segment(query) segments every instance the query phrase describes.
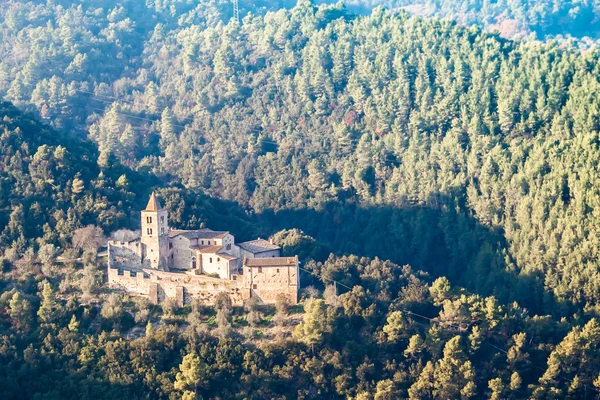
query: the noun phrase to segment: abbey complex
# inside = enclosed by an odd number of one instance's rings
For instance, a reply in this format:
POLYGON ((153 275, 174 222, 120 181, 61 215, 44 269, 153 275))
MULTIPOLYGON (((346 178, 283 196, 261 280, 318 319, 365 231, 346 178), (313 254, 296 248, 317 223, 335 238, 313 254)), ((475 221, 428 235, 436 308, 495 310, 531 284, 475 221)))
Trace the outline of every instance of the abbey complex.
POLYGON ((236 244, 234 236, 227 231, 214 231, 209 229, 189 230, 169 229, 168 212, 161 205, 153 193, 145 210, 141 211, 141 238, 131 241, 108 241, 108 281, 110 286, 132 294, 149 296, 152 302, 158 303, 167 298, 175 298, 180 306, 189 302, 195 297, 206 303, 213 303, 218 294, 224 292, 230 296, 234 304, 242 304, 244 300, 253 297, 266 304, 274 303, 278 297, 285 296, 292 305, 297 302, 299 286, 299 265, 297 257, 280 257, 280 248, 267 240, 261 239, 236 244))

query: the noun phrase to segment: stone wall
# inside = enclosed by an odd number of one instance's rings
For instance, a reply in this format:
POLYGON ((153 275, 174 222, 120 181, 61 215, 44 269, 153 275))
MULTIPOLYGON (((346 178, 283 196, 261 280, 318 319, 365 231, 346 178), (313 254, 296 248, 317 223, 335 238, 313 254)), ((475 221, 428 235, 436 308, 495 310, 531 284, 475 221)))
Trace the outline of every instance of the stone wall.
POLYGON ((201 256, 201 260, 202 272, 206 274, 210 274, 215 273, 219 275, 221 279, 229 279, 232 271, 235 272, 237 269, 237 260, 231 262, 218 254, 203 253, 201 256))
MULTIPOLYGON (((196 257, 196 254, 195 250, 190 249, 190 246, 194 244, 187 238, 182 235, 180 235, 170 239, 170 264, 173 268, 180 269, 192 269, 192 262, 194 257, 196 257)), ((200 265, 200 262, 201 261, 197 260, 197 269, 200 265)))
POLYGON ((189 304, 192 298, 197 298, 206 304, 213 304, 218 294, 224 292, 228 294, 235 305, 241 305, 250 295, 250 291, 244 288, 240 281, 228 281, 201 275, 194 275, 183 273, 174 273, 159 271, 151 269, 144 269, 140 271, 132 271, 108 268, 108 282, 111 287, 122 290, 131 294, 153 297, 152 290, 156 291, 156 301, 160 303, 166 298, 183 298, 184 304, 189 304))
POLYGON ((108 261, 110 266, 117 268, 132 268, 137 269, 142 268, 142 261, 143 245, 137 239, 136 241, 128 242, 108 241, 108 261))
POLYGON ((289 301, 293 304, 297 304, 298 282, 298 270, 296 265, 290 265, 288 266, 277 266, 273 267, 269 266, 259 268, 255 267, 249 268, 244 268, 244 273, 243 278, 244 286, 251 290, 252 296, 256 296, 264 303, 275 303, 278 295, 281 293, 287 294, 289 301))

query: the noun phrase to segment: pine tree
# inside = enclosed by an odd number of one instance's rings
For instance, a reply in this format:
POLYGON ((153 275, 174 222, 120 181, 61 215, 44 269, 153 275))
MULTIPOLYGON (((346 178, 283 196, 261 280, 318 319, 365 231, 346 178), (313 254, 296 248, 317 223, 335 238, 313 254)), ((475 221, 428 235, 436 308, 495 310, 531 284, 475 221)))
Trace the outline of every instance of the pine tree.
POLYGON ((33 314, 32 316, 33 309, 30 302, 26 299, 17 291, 13 295, 9 303, 9 307, 10 309, 9 313, 10 317, 13 321, 13 325, 18 329, 26 331, 31 327, 33 314))
POLYGON ((41 295, 41 303, 37 313, 39 319, 42 324, 50 324, 55 322, 62 317, 62 307, 57 301, 55 292, 51 285, 48 281, 44 281, 42 290, 41 295))
POLYGON ((183 396, 193 398, 198 395, 198 390, 206 385, 206 378, 208 367, 200 358, 197 354, 193 353, 185 355, 179 367, 180 372, 177 373, 175 382, 174 383, 174 388, 179 391, 183 392, 183 396))

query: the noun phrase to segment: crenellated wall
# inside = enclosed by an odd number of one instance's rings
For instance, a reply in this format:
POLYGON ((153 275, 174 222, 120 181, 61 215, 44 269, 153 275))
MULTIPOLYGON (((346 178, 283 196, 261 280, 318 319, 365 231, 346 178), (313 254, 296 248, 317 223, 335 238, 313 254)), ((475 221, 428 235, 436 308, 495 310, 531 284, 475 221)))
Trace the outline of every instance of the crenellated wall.
POLYGON ((231 281, 214 278, 203 275, 197 275, 159 271, 151 269, 143 269, 139 271, 122 270, 117 268, 108 268, 108 282, 111 287, 122 290, 128 293, 152 297, 152 289, 156 290, 157 302, 162 302, 166 298, 181 298, 182 294, 184 303, 189 304, 192 298, 197 298, 206 304, 214 304, 217 295, 223 292, 228 293, 235 305, 241 305, 244 299, 249 298, 250 292, 241 285, 241 281, 231 281))
MULTIPOLYGON (((227 293, 235 305, 241 305, 246 298, 256 297, 263 303, 275 303, 279 294, 286 294, 293 305, 297 302, 298 292, 298 260, 279 266, 269 266, 278 261, 266 256, 279 256, 279 250, 261 253, 256 259, 265 259, 264 265, 260 262, 253 267, 240 271, 241 261, 234 257, 241 253, 232 234, 228 234, 221 238, 210 239, 210 246, 224 246, 221 250, 215 248, 209 249, 202 247, 202 239, 190 239, 181 234, 169 239, 167 233, 167 215, 161 210, 157 212, 144 212, 142 220, 143 230, 141 239, 128 242, 112 240, 108 242, 108 283, 112 287, 134 295, 148 296, 153 303, 159 303, 168 298, 174 298, 181 305, 191 302, 191 298, 197 298, 207 304, 213 304, 218 294, 227 293), (168 272, 169 262, 180 271, 168 272), (213 278, 205 274, 216 273, 221 278, 213 278), (167 262, 158 262, 164 253, 167 262), (202 254, 203 249, 212 252, 202 254)), ((209 239, 204 239, 204 246, 209 245, 209 239)), ((251 254, 253 258, 259 254, 251 254)))

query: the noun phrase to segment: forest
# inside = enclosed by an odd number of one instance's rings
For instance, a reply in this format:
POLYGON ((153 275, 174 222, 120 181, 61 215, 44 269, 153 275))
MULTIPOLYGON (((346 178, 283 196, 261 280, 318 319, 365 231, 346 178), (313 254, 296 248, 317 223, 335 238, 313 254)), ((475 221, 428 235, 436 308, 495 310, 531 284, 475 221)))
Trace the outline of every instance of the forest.
MULTIPOLYGON (((232 21, 230 2, 173 0, 9 1, 0 4, 0 261, 0 397, 5 398, 350 398, 357 399, 432 398, 597 398, 600 393, 600 324, 600 276, 597 263, 600 246, 600 67, 598 50, 563 41, 512 41, 486 30, 477 20, 520 10, 507 2, 485 2, 489 14, 465 20, 446 12, 461 23, 377 8, 356 15, 352 4, 316 5, 310 2, 241 5, 241 22, 232 21), (304 268, 302 305, 232 307, 225 298, 214 307, 196 303, 180 309, 169 303, 158 306, 110 292, 102 283, 102 243, 116 229, 139 229, 139 212, 154 189, 169 210, 173 227, 230 229, 238 240, 271 236, 287 254, 299 254, 304 268)), ((596 3, 555 2, 551 13, 544 2, 523 2, 517 19, 541 34, 583 34, 568 26, 594 29, 596 3)), ((438 6, 466 10, 459 2, 443 2, 438 6)))
POLYGON ((505 38, 522 38, 532 35, 538 39, 560 38, 591 39, 595 41, 598 37, 600 10, 600 3, 596 0, 589 1, 571 0, 477 0, 473 1, 443 0, 348 0, 348 8, 364 13, 378 6, 383 6, 389 9, 404 9, 420 16, 447 18, 466 25, 474 24, 493 31, 499 31, 505 38))

